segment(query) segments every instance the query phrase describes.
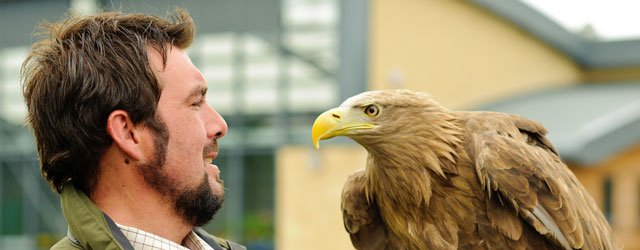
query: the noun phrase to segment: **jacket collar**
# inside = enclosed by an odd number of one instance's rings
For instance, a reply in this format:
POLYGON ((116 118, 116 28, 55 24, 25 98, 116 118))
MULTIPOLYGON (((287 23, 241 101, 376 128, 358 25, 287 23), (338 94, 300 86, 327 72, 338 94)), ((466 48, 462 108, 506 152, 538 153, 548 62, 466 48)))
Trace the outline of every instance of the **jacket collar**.
POLYGON ((76 189, 72 184, 68 183, 64 187, 61 194, 61 203, 64 216, 69 226, 68 235, 71 241, 85 249, 134 249, 126 238, 111 219, 96 207, 90 199, 82 192, 76 189))

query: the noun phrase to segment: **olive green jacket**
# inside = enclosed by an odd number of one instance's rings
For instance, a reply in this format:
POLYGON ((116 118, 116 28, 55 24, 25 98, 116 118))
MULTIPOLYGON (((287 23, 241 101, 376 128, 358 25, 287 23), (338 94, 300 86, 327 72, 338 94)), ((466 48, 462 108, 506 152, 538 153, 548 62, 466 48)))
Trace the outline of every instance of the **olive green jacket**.
MULTIPOLYGON (((121 249, 132 250, 134 249, 131 244, 111 218, 101 211, 95 205, 84 193, 74 188, 71 184, 67 184, 63 189, 61 196, 61 203, 65 219, 69 225, 68 229, 67 236, 55 244, 51 249, 110 249, 121 249)), ((202 228, 194 228, 194 232, 210 245, 214 250, 245 250, 246 248, 233 242, 218 238, 207 233, 202 228)))

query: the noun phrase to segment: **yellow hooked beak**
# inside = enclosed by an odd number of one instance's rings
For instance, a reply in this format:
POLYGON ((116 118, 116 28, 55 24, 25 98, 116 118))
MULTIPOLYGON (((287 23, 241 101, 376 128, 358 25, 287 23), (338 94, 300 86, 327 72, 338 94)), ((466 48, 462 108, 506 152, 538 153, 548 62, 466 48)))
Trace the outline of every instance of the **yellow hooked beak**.
POLYGON ((319 148, 319 141, 342 135, 347 135, 350 131, 358 129, 370 129, 375 127, 375 125, 362 121, 365 115, 363 114, 352 114, 348 108, 334 108, 323 113, 315 119, 312 129, 312 138, 315 148, 319 148))

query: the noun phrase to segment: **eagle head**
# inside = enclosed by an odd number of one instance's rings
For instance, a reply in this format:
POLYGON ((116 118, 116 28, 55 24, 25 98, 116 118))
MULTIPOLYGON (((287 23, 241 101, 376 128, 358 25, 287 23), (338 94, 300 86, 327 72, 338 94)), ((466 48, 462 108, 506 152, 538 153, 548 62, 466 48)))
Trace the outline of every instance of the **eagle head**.
POLYGON ((375 90, 361 93, 345 100, 339 107, 328 110, 317 117, 312 128, 312 139, 315 147, 319 149, 319 141, 339 136, 349 137, 367 148, 375 147, 377 143, 391 143, 403 139, 402 136, 414 134, 410 132, 428 125, 422 122, 428 122, 430 117, 436 117, 430 114, 444 113, 445 109, 433 100, 429 94, 421 92, 415 92, 407 90, 375 90))

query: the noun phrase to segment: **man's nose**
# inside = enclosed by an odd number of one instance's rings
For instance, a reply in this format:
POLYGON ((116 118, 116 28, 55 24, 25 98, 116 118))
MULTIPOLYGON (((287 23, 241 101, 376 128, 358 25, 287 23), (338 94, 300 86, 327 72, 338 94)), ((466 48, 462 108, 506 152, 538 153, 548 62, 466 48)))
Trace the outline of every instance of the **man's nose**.
POLYGON ((218 139, 226 135, 228 128, 227 124, 223 117, 212 107, 208 105, 206 105, 210 110, 211 115, 206 126, 207 126, 207 137, 213 139, 218 139))

